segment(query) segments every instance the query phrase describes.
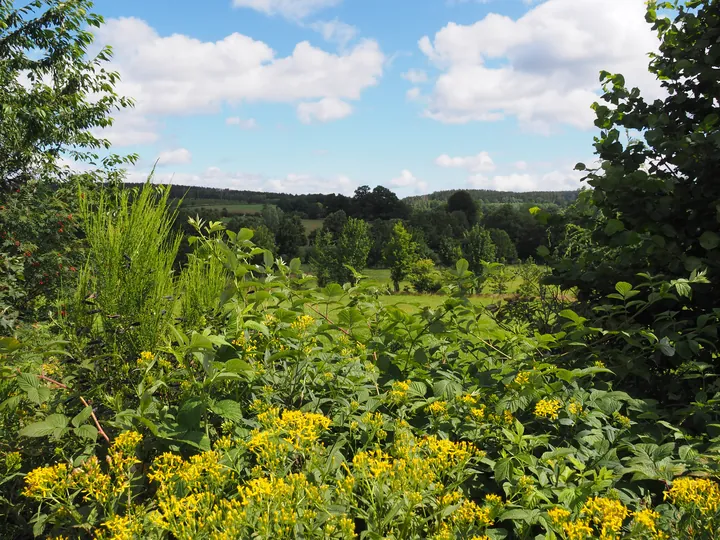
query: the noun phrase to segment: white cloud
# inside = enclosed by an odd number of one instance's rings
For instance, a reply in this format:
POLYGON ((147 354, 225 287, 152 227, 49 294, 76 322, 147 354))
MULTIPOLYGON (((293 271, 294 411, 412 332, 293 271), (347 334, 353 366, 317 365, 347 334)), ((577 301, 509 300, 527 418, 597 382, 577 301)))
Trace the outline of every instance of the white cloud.
POLYGON ((351 105, 338 99, 332 98, 325 98, 316 102, 308 102, 300 103, 297 107, 297 114, 300 121, 305 124, 310 124, 314 122, 327 122, 344 118, 352 114, 353 109, 351 105))
POLYGON ((421 90, 417 87, 413 87, 406 92, 406 98, 411 101, 414 101, 419 99, 421 95, 421 90))
POLYGON ((252 118, 248 119, 244 119, 239 117, 230 117, 225 120, 227 125, 232 126, 236 126, 244 130, 251 130, 256 128, 257 124, 256 120, 252 118))
MULTIPOLYGON (((375 40, 362 40, 347 51, 335 54, 313 46, 308 42, 299 42, 289 56, 279 57, 267 44, 236 32, 216 42, 206 42, 184 35, 161 36, 144 21, 134 18, 109 19, 97 32, 98 43, 112 45, 114 49, 113 67, 123 75, 116 91, 136 99, 135 117, 147 122, 155 115, 188 115, 219 111, 223 105, 235 106, 244 102, 296 103, 301 101, 318 100, 336 104, 343 100, 358 100, 365 89, 377 84, 383 72, 385 57, 375 40)), ((150 130, 144 129, 145 142, 150 142, 150 130)))
POLYGON ((558 191, 579 189, 582 185, 581 180, 584 174, 569 167, 545 172, 529 173, 513 173, 505 175, 486 176, 481 174, 472 175, 468 179, 467 184, 469 188, 517 192, 536 191, 558 191))
POLYGON ((487 172, 495 170, 495 165, 492 159, 488 153, 483 151, 474 156, 462 157, 454 157, 444 154, 435 159, 435 163, 439 166, 447 168, 462 168, 474 173, 487 172))
POLYGON ((402 189, 407 188, 412 189, 417 193, 421 193, 426 191, 428 186, 427 182, 422 181, 415 177, 410 170, 404 169, 406 170, 401 171, 400 175, 390 181, 390 186, 402 189))
POLYGON ((233 0, 234 7, 249 8, 270 15, 274 15, 278 14, 288 18, 301 19, 313 13, 339 4, 343 0, 233 0))
POLYGON ((135 110, 127 110, 127 109, 116 114, 112 127, 93 130, 93 134, 98 137, 107 138, 116 147, 150 144, 157 142, 160 137, 157 122, 141 115, 135 110))
POLYGON ((401 74, 401 77, 410 82, 414 84, 419 84, 424 83, 428 81, 428 76, 426 72, 422 70, 415 69, 411 69, 406 72, 401 74))
MULTIPOLYGON (((210 167, 200 173, 156 173, 152 180, 156 183, 180 185, 192 185, 222 188, 296 194, 303 193, 338 193, 352 195, 358 184, 345 175, 339 175, 332 177, 320 177, 308 174, 291 173, 284 176, 275 177, 260 174, 232 171, 227 171, 217 167, 210 167)), ((150 171, 137 169, 129 172, 127 176, 127 182, 145 182, 150 171)))
POLYGON ((180 148, 174 150, 161 152, 158 158, 157 162, 159 166, 169 165, 190 164, 192 161, 192 155, 190 151, 184 148, 180 148))
POLYGON ((624 74, 629 85, 637 85, 652 98, 661 94, 659 85, 647 71, 648 53, 657 49, 657 38, 645 20, 645 0, 548 0, 531 9, 517 20, 492 13, 472 25, 448 24, 431 39, 425 35, 419 42, 420 50, 438 67, 444 70, 435 83, 433 95, 425 112, 427 116, 446 123, 464 123, 472 121, 495 121, 510 116, 516 117, 524 128, 547 133, 558 123, 581 128, 591 128, 594 115, 589 106, 598 99, 598 74, 603 69, 624 74))
POLYGON ((310 28, 321 34, 326 41, 337 44, 342 50, 346 47, 348 43, 352 41, 357 37, 358 29, 354 26, 345 23, 336 19, 328 21, 317 21, 310 24, 310 28))
POLYGON ((517 170, 523 170, 521 171, 527 170, 528 166, 527 162, 523 161, 519 161, 514 164, 514 165, 517 170))

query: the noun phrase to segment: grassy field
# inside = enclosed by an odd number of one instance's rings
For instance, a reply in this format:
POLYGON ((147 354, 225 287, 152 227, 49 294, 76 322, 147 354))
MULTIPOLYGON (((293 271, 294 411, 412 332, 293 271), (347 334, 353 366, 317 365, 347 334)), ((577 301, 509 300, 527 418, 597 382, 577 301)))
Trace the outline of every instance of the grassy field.
POLYGON ((323 220, 319 219, 315 220, 307 219, 303 219, 302 222, 305 229, 306 236, 308 235, 313 231, 319 229, 323 226, 323 220))
POLYGON ((186 210, 194 210, 211 209, 221 211, 224 207, 231 214, 259 214, 263 208, 263 204, 248 204, 218 199, 209 199, 191 200, 193 199, 184 201, 182 208, 186 210))
MULTIPOLYGON (((391 293, 381 296, 381 302, 388 306, 395 306, 408 313, 416 313, 425 308, 437 308, 445 302, 447 297, 441 294, 420 294, 409 292, 410 282, 404 281, 400 283, 401 293, 391 293)), ((389 269, 366 269, 361 273, 367 277, 366 284, 380 287, 387 287, 391 292, 392 286, 389 269)), ((497 301, 499 297, 491 294, 471 296, 470 301, 476 305, 488 305, 497 301)), ((516 277, 508 284, 508 293, 514 293, 520 284, 520 279, 516 277)), ((304 268, 305 272, 309 272, 310 268, 304 268)))

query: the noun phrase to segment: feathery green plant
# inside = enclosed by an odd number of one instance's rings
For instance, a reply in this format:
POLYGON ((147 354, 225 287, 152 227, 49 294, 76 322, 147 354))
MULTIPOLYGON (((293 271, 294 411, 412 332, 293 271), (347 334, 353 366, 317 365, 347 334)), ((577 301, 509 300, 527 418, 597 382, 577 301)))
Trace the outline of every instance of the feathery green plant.
POLYGON ((89 248, 88 259, 75 300, 76 317, 91 316, 84 323, 121 354, 136 354, 143 350, 152 350, 163 338, 173 313, 177 280, 172 267, 178 252, 181 236, 171 230, 176 213, 168 207, 169 187, 155 187, 148 181, 142 189, 122 190, 112 196, 102 191, 97 202, 82 198, 81 211, 89 248))

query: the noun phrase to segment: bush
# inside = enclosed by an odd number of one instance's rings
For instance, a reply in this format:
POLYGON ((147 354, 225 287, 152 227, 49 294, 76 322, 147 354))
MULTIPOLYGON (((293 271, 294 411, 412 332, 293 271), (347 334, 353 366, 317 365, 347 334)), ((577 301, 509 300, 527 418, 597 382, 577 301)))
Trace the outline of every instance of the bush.
POLYGON ((442 272, 436 269, 433 261, 429 259, 421 259, 414 262, 408 275, 407 278, 417 293, 437 293, 443 287, 445 280, 442 272))

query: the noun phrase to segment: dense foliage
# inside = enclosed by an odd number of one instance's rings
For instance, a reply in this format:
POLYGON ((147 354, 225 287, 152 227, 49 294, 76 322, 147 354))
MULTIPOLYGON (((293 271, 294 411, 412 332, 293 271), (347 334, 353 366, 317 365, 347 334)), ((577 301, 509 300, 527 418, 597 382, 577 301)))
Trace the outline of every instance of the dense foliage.
MULTIPOLYGON (((615 75, 597 112, 602 132, 597 145, 606 166, 589 177, 596 187, 560 215, 544 209, 468 207, 471 196, 397 216, 397 201, 384 190, 360 189, 361 214, 338 207, 315 234, 312 275, 292 256, 304 243, 299 214, 268 203, 250 228, 184 216, 181 230, 171 189, 145 184, 134 189, 96 182, 100 174, 68 178, 49 168, 18 191, 3 190, 0 221, 0 409, 0 535, 7 538, 192 539, 200 538, 533 539, 551 540, 716 538, 720 532, 720 381, 717 374, 714 223, 707 213, 718 136, 717 121, 698 114, 710 106, 718 22, 717 2, 694 0, 676 6, 648 4, 648 17, 664 41, 651 66, 671 91, 665 103, 646 104, 615 75), (387 291, 362 274, 372 253, 390 267, 396 290, 404 279, 419 293, 439 293, 431 307, 412 312, 387 302, 387 291), (516 210, 549 246, 539 251, 553 263, 553 270, 530 262, 511 268, 498 261, 524 252, 511 227, 516 210), (649 215, 656 201, 668 217, 662 243, 649 215), (616 125, 640 130, 646 141, 620 144, 616 125), (605 276, 592 287, 573 282, 579 269, 605 276), (470 296, 479 291, 493 296, 489 306, 470 296), (675 21, 657 16, 658 8, 669 9, 675 21)), ((6 28, 13 6, 2 4, 6 28)))

